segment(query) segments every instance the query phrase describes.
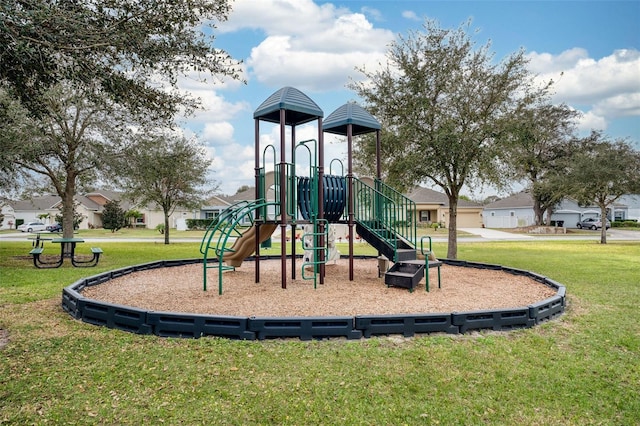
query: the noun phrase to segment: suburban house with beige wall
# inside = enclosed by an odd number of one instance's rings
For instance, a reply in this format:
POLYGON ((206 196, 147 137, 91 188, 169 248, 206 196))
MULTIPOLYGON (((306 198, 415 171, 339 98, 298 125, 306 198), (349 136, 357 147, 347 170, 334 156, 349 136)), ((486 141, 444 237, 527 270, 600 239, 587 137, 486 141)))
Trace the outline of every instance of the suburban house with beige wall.
MULTIPOLYGON (((134 206, 127 201, 121 199, 121 194, 115 191, 101 190, 74 197, 77 203, 76 211, 84 217, 80 225, 80 229, 97 228, 102 228, 102 214, 105 204, 112 200, 121 200, 120 206, 126 211, 134 208, 143 214, 136 225, 152 229, 165 222, 162 209, 147 206, 143 208, 134 206)), ((40 220, 47 224, 54 223, 56 215, 60 214, 60 205, 61 201, 59 197, 49 195, 11 203, 4 208, 5 219, 0 229, 9 229, 8 223, 12 222, 15 230, 17 218, 25 222, 36 220, 40 220)), ((449 228, 449 205, 447 196, 443 193, 421 187, 417 187, 406 194, 415 204, 414 220, 419 224, 430 225, 435 222, 449 228)), ((184 225, 186 219, 214 219, 226 208, 239 201, 251 201, 255 194, 253 187, 231 196, 215 196, 206 201, 202 207, 195 211, 183 209, 177 209, 170 217, 170 227, 179 229, 184 225)), ((482 205, 466 200, 459 200, 458 207, 458 227, 482 227, 482 205)))
MULTIPOLYGON (((417 186, 405 195, 416 204, 415 221, 419 224, 441 223, 447 229, 450 223, 449 210, 449 202, 446 194, 422 187, 417 186)), ((457 227, 477 228, 482 227, 483 219, 482 213, 484 208, 481 204, 470 201, 459 199, 457 213, 457 227)))
MULTIPOLYGON (((102 216, 105 204, 113 200, 120 200, 120 206, 125 211, 133 209, 139 211, 143 216, 137 220, 136 226, 153 229, 160 224, 164 224, 164 214, 160 208, 152 206, 133 206, 130 202, 121 199, 121 194, 115 191, 102 190, 76 196, 76 213, 82 216, 83 220, 79 224, 79 229, 99 228, 103 227, 102 216)), ((24 200, 10 202, 3 209, 4 219, 0 229, 15 229, 18 221, 25 222, 38 220, 46 224, 54 224, 56 215, 61 215, 61 198, 53 195, 47 195, 24 200)), ((170 226, 175 227, 188 218, 196 217, 196 213, 191 210, 177 208, 175 212, 170 216, 170 226)))

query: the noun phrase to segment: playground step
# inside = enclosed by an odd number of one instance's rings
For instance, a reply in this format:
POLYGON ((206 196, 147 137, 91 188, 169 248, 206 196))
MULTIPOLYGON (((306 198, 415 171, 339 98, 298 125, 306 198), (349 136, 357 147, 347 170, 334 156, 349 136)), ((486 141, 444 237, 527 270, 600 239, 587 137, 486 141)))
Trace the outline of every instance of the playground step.
POLYGON ((415 249, 397 249, 396 253, 398 258, 397 261, 405 261, 416 260, 417 255, 415 249))
POLYGON ((392 286, 406 288, 410 290, 413 290, 424 276, 424 264, 398 262, 393 265, 385 275, 385 284, 388 286, 392 286))

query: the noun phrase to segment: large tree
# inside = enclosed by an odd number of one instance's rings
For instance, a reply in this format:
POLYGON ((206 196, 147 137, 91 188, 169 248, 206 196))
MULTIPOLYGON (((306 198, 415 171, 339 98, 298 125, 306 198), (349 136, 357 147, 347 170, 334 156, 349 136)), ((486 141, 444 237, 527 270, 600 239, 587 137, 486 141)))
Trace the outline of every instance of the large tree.
POLYGON ((0 80, 34 115, 42 112, 41 100, 49 88, 63 82, 71 82, 86 93, 99 92, 134 112, 151 115, 157 118, 171 118, 181 106, 193 106, 192 101, 177 91, 168 91, 160 82, 175 88, 179 75, 193 71, 199 73, 205 78, 211 75, 238 78, 238 63, 232 60, 227 53, 213 46, 213 36, 205 34, 203 26, 214 26, 216 22, 226 20, 230 9, 229 0, 192 0, 186 1, 164 0, 143 1, 137 0, 82 0, 74 1, 34 0, 1 0, 0 25, 0 80))
POLYGON ((188 74, 203 78, 239 78, 239 65, 225 52, 213 46, 213 37, 205 34, 206 28, 226 19, 230 8, 228 0, 193 0, 185 1, 163 0, 87 0, 69 1, 39 0, 0 0, 0 95, 4 104, 12 104, 8 116, 0 111, 0 137, 4 149, 0 156, 0 171, 8 173, 8 178, 0 179, 0 190, 15 185, 17 173, 46 176, 62 201, 65 233, 72 232, 73 198, 83 178, 91 179, 108 159, 99 153, 106 148, 113 152, 109 142, 116 132, 125 130, 131 119, 141 122, 156 120, 169 125, 178 111, 189 111, 198 105, 198 101, 178 90, 178 77, 188 74), (125 121, 118 122, 119 117, 128 117, 125 121), (55 95, 62 90, 61 99, 55 95))
POLYGON ((571 155, 572 147, 570 142, 574 137, 578 112, 564 104, 558 105, 553 105, 545 101, 520 111, 520 115, 514 120, 511 130, 511 144, 505 146, 506 162, 513 171, 514 179, 525 181, 530 191, 534 201, 534 216, 536 225, 542 225, 544 213, 547 212, 547 221, 549 221, 553 209, 567 195, 565 186, 562 184, 564 179, 564 159, 571 155))
MULTIPOLYGON (((607 209, 625 194, 640 194, 640 152, 625 140, 620 139, 614 140, 608 139, 600 132, 593 132, 590 136, 579 141, 573 156, 566 164, 566 181, 568 185, 570 195, 583 205, 597 205, 600 209, 600 216, 603 222, 607 219, 607 209)), ((606 225, 601 228, 601 243, 606 245, 606 225)))
POLYGON ((138 206, 157 205, 162 209, 164 216, 164 243, 170 244, 170 227, 169 218, 177 207, 199 208, 204 200, 216 189, 216 184, 209 178, 209 167, 211 163, 205 148, 194 139, 188 139, 174 132, 158 131, 153 134, 145 133, 136 138, 137 142, 133 145, 112 165, 118 171, 114 174, 120 177, 119 181, 127 196, 138 206))
POLYGON ((61 197, 63 218, 62 222, 64 237, 72 237, 74 228, 74 198, 79 188, 85 188, 96 183, 99 173, 109 161, 107 153, 117 151, 114 147, 121 147, 128 142, 130 118, 126 111, 106 102, 94 102, 79 91, 60 85, 49 89, 42 97, 41 114, 37 117, 32 116, 15 101, 8 110, 11 121, 20 125, 12 125, 7 133, 0 133, 3 149, 0 153, 1 163, 8 164, 40 183, 41 188, 50 189, 61 197))
MULTIPOLYGON (((468 33, 469 22, 455 29, 441 29, 435 21, 427 21, 422 31, 414 31, 390 45, 387 66, 372 72, 361 69, 367 80, 351 84, 385 128, 382 139, 387 181, 391 184, 403 189, 428 180, 441 188, 448 197, 450 216, 447 258, 457 258, 457 204, 463 186, 486 182, 501 186, 507 177, 500 158, 502 153, 501 144, 513 116, 543 94, 544 89, 532 87, 532 77, 526 68, 527 62, 522 50, 512 54, 496 63, 488 43, 478 48, 468 33)), ((374 151, 355 144, 358 154, 365 155, 374 151)), ((369 157, 369 164, 376 163, 369 157)))

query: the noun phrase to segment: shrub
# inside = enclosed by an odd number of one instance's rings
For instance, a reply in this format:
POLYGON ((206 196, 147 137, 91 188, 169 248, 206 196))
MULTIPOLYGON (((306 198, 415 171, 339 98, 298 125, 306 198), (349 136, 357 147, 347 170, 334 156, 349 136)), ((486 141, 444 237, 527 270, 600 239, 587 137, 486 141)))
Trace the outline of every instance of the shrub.
POLYGON ((217 219, 187 219, 186 222, 187 228, 190 230, 204 230, 208 228, 211 224, 213 224, 217 223, 217 219))
POLYGON ((639 225, 637 220, 635 219, 626 219, 628 220, 620 221, 615 221, 611 223, 612 228, 613 227, 638 227, 639 225))

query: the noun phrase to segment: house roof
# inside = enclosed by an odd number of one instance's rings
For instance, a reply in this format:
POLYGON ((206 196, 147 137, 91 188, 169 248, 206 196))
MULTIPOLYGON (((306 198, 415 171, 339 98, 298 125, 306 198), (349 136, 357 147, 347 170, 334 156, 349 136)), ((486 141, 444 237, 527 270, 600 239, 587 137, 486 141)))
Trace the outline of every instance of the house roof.
POLYGON ((251 201, 255 200, 255 187, 248 187, 245 191, 239 192, 233 195, 228 195, 220 196, 217 198, 229 204, 233 204, 242 201, 251 201))
MULTIPOLYGON (((81 195, 75 195, 74 200, 88 210, 101 211, 104 204, 94 201, 93 197, 99 196, 109 201, 117 200, 121 202, 121 207, 126 210, 132 208, 131 202, 121 199, 122 194, 115 191, 101 190, 81 195)), ((26 200, 20 200, 10 203, 15 211, 43 211, 56 209, 60 209, 61 199, 58 195, 45 195, 47 196, 36 197, 26 200)))
MULTIPOLYGON (((55 209, 60 209, 61 199, 58 195, 45 195, 47 196, 36 197, 26 200, 21 200, 13 202, 12 205, 14 211, 43 211, 55 209)), ((74 200, 79 203, 88 210, 101 210, 102 206, 84 195, 75 195, 74 200)))
POLYGON ((40 211, 55 209, 57 204, 61 201, 60 197, 53 195, 45 195, 47 196, 36 197, 26 200, 21 200, 15 201, 10 203, 15 211, 31 211, 35 210, 40 211))
POLYGON ((534 202, 532 195, 528 191, 524 191, 511 195, 505 198, 486 205, 484 208, 487 209, 498 209, 521 208, 533 208, 534 202))
POLYGON ((213 195, 213 196, 206 200, 206 206, 202 208, 205 209, 211 209, 211 208, 224 206, 225 207, 229 206, 231 203, 228 201, 227 196, 221 195, 213 195))
MULTIPOLYGON (((417 186, 410 191, 405 195, 417 204, 437 204, 443 207, 449 207, 449 201, 447 195, 443 193, 427 188, 417 186)), ((482 208, 481 204, 475 202, 462 199, 458 199, 458 208, 482 208)))

